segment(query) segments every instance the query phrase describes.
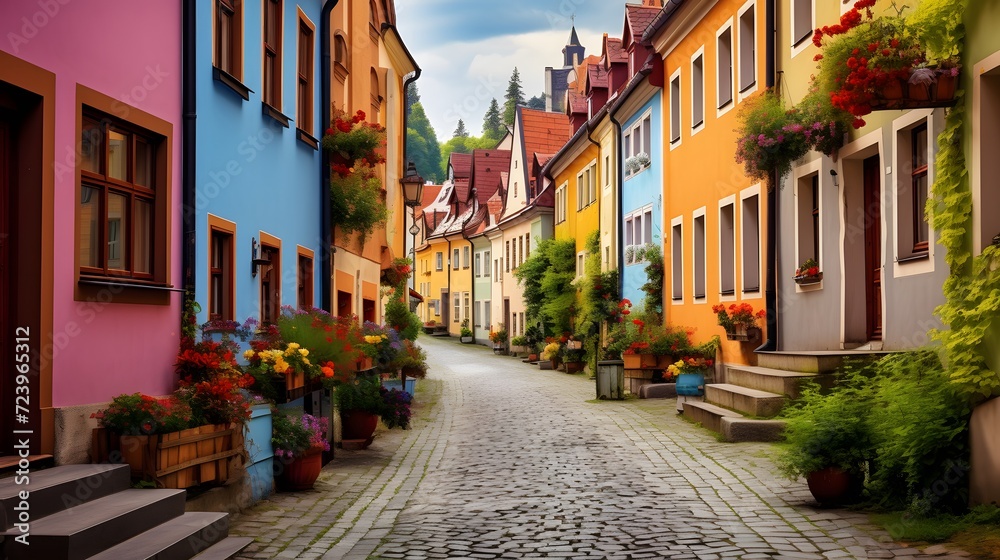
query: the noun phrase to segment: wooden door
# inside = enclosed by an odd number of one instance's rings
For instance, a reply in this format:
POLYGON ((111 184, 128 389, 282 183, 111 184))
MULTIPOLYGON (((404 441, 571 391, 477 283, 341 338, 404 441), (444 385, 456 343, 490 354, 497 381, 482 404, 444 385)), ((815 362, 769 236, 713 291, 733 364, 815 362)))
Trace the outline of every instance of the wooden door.
POLYGON ((882 270, 881 227, 881 201, 880 197, 881 183, 880 177, 881 173, 879 155, 864 159, 863 166, 865 220, 865 269, 866 291, 866 333, 869 341, 882 339, 882 293, 881 280, 882 270))

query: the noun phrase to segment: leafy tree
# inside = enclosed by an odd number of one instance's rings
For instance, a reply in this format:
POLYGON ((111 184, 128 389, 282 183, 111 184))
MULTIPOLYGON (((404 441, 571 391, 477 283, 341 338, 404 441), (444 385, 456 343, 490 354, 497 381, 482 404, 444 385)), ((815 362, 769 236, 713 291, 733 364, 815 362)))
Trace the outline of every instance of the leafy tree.
POLYGON ((409 82, 406 93, 405 109, 408 117, 411 113, 412 107, 415 104, 420 102, 420 96, 417 87, 416 82, 409 82))
POLYGON ((461 137, 457 136, 441 144, 440 150, 441 154, 442 177, 447 177, 447 168, 451 153, 471 153, 476 149, 491 149, 496 145, 496 140, 486 137, 475 137, 471 136, 461 137))
POLYGON ((600 238, 600 230, 595 230, 587 237, 586 244, 585 276, 582 285, 582 295, 576 325, 576 337, 584 341, 584 347, 593 371, 595 371, 601 335, 601 326, 615 314, 619 300, 617 271, 602 272, 600 238))
POLYGON ((515 109, 517 105, 523 105, 525 102, 523 88, 522 90, 518 69, 515 67, 511 76, 505 95, 505 99, 503 117, 503 122, 508 126, 512 126, 514 121, 515 109))
POLYGON ((532 109, 543 110, 544 112, 546 105, 546 100, 547 96, 544 92, 539 96, 535 96, 527 101, 527 107, 532 109))
POLYGON ((484 117, 483 128, 483 134, 484 138, 490 138, 497 142, 505 135, 506 131, 497 101, 494 97, 484 117))
POLYGON ((427 117, 421 104, 418 102, 413 105, 411 114, 408 120, 407 135, 406 141, 407 145, 406 151, 409 157, 414 163, 418 172, 423 178, 437 182, 441 181, 441 160, 440 147, 435 133, 427 117))
POLYGON ((540 242, 529 258, 516 269, 514 273, 520 284, 524 286, 524 298, 530 322, 541 320, 547 332, 557 334, 569 331, 571 320, 575 310, 576 289, 572 283, 576 275, 576 256, 575 239, 548 239, 540 242))
POLYGON ((464 121, 461 119, 459 119, 458 124, 453 134, 453 138, 464 137, 468 137, 469 133, 466 128, 464 121))

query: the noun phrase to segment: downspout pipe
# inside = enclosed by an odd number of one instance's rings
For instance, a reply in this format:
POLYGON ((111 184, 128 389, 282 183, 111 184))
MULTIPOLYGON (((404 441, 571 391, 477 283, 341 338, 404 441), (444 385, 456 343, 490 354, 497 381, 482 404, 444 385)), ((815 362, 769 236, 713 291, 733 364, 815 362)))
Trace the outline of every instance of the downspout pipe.
POLYGON ((184 0, 182 7, 183 44, 182 49, 182 138, 181 158, 182 166, 182 244, 182 285, 187 297, 194 298, 195 282, 196 207, 196 147, 197 89, 196 85, 197 69, 197 27, 197 0, 184 0))
MULTIPOLYGON (((776 281, 778 258, 778 194, 781 176, 775 169, 771 174, 767 191, 766 264, 765 291, 765 299, 767 339, 754 351, 775 351, 778 347, 778 317, 776 281)), ((771 90, 776 84, 776 9, 775 0, 766 0, 765 16, 766 62, 766 87, 771 90)))
MULTIPOLYGON (((330 156, 326 149, 321 149, 319 180, 321 220, 320 231, 321 244, 320 257, 321 274, 323 279, 321 283, 321 309, 332 313, 331 281, 333 273, 333 254, 336 250, 333 244, 333 226, 331 217, 329 180, 330 156)), ((320 73, 321 123, 325 130, 331 121, 331 31, 330 19, 332 11, 340 0, 325 0, 321 10, 320 23, 320 38, 321 56, 320 73)))
MULTIPOLYGON (((616 223, 616 245, 620 248, 622 244, 624 229, 623 221, 621 218, 623 199, 624 168, 621 160, 622 150, 621 144, 622 134, 622 124, 616 117, 614 111, 609 110, 608 115, 615 128, 615 143, 617 155, 616 160, 616 206, 614 219, 616 223)), ((616 253, 617 286, 619 298, 623 297, 624 281, 624 259, 622 250, 617 250, 616 253)))

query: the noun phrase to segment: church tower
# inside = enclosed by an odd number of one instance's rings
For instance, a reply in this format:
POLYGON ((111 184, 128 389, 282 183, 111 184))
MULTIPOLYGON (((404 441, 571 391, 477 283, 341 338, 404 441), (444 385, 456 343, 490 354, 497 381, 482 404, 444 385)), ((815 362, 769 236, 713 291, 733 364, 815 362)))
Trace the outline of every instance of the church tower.
POLYGON ((574 25, 573 24, 568 43, 562 50, 564 63, 562 68, 545 67, 544 91, 545 95, 546 111, 553 112, 564 112, 566 93, 568 86, 568 78, 575 69, 585 58, 585 47, 581 45, 574 25))

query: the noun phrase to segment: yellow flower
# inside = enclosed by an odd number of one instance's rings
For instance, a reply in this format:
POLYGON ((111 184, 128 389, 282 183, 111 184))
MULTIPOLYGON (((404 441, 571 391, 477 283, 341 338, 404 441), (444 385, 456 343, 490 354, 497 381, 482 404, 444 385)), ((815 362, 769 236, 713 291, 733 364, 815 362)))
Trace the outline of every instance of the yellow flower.
POLYGON ((256 352, 252 349, 247 349, 243 354, 244 359, 249 360, 253 358, 255 353, 256 352))
POLYGON ((304 357, 309 355, 309 350, 307 349, 301 348, 303 349, 299 349, 299 354, 304 357))
POLYGON ((287 349, 292 350, 294 350, 300 348, 300 344, 293 342, 292 342, 287 345, 287 349))
POLYGON ((303 357, 303 359, 302 360, 305 365, 310 366, 311 364, 311 363, 308 359, 308 358, 303 357))
POLYGON ((280 374, 286 373, 289 368, 288 364, 281 358, 279 357, 274 363, 273 367, 276 372, 280 374))
POLYGON ((377 344, 383 340, 383 335, 365 335, 364 339, 366 343, 373 344, 377 344))

